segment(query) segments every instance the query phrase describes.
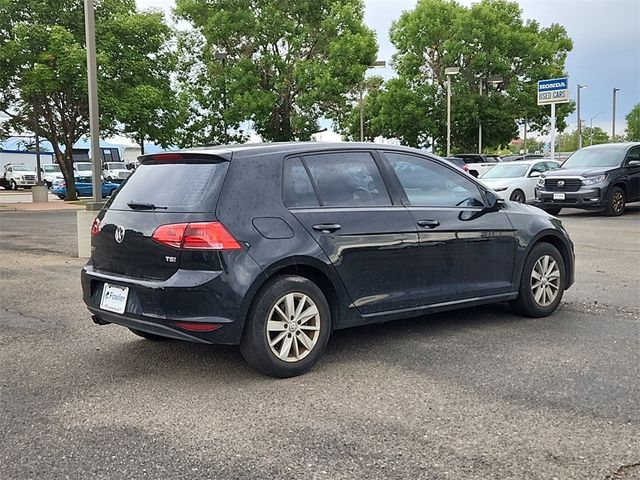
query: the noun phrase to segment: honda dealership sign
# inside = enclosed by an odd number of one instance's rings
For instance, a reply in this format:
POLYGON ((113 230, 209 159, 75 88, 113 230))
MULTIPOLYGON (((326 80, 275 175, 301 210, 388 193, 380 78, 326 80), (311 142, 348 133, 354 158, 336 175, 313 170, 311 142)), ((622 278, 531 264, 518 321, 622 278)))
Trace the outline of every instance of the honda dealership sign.
POLYGON ((566 103, 570 101, 568 87, 568 77, 544 80, 538 81, 537 100, 538 105, 543 105, 559 103, 566 103))

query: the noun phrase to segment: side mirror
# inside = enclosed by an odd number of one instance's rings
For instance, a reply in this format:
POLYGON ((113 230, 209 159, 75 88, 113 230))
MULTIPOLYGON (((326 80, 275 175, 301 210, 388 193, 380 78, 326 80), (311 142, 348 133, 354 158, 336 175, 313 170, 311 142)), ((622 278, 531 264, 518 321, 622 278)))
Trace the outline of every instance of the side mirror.
POLYGON ((505 204, 504 200, 499 197, 495 192, 489 190, 485 192, 485 196, 487 203, 485 210, 494 211, 500 210, 505 204))
POLYGON ((529 177, 539 177, 541 176, 541 172, 537 171, 532 171, 529 175, 529 177))

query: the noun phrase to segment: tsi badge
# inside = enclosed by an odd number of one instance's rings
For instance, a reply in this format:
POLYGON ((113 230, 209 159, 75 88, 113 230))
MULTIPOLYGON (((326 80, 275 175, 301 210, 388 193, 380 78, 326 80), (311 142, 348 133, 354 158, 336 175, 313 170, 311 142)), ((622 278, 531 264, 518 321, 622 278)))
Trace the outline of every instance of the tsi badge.
POLYGON ((177 261, 177 257, 173 256, 165 256, 165 261, 169 263, 176 263, 177 261))
POLYGON ((115 232, 114 236, 117 243, 120 244, 123 242, 125 234, 125 228, 122 226, 118 226, 115 231, 115 232))

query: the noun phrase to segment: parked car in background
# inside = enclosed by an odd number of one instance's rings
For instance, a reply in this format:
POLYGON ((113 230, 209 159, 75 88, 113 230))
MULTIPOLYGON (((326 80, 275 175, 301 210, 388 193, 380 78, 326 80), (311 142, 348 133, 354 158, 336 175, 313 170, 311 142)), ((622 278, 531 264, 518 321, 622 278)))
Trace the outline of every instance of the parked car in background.
POLYGON ((15 190, 19 188, 30 188, 36 184, 36 171, 32 168, 23 164, 5 164, 3 175, 0 181, 0 185, 6 189, 15 190))
POLYGON ((61 172, 60 166, 56 164, 45 164, 41 166, 41 179, 45 182, 50 189, 55 180, 59 179, 63 179, 63 176, 61 172))
POLYGON ((500 162, 500 157, 496 155, 474 154, 456 154, 455 157, 462 158, 465 162, 468 168, 468 173, 476 178, 481 176, 495 166, 500 162))
POLYGON ((602 144, 582 148, 569 157, 562 165, 560 169, 546 173, 540 178, 536 188, 536 198, 539 206, 554 214, 559 213, 562 208, 597 209, 604 210, 608 215, 617 216, 622 214, 627 203, 640 201, 640 142, 602 144))
POLYGON ((444 159, 451 163, 458 168, 463 171, 468 172, 468 167, 466 164, 465 160, 459 157, 454 156, 450 156, 448 157, 444 157, 444 159))
MULTIPOLYGON (((92 177, 79 176, 75 178, 75 186, 78 197, 90 197, 93 195, 92 182, 92 177)), ((54 181, 50 191, 61 199, 66 200, 67 196, 66 184, 64 180, 59 179, 54 181)), ((117 190, 120 185, 116 183, 102 181, 102 199, 110 196, 117 190)))
POLYGON ((560 166, 560 162, 549 160, 528 160, 526 161, 517 161, 499 164, 484 174, 480 179, 485 185, 494 191, 502 198, 522 203, 535 203, 535 188, 541 174, 550 170, 558 169, 560 166))
POLYGON ((131 172, 127 167, 124 162, 105 162, 103 165, 103 170, 102 175, 105 180, 109 182, 113 182, 120 183, 128 177, 131 172))
POLYGON ((518 312, 535 318, 553 314, 574 277, 574 247, 559 221, 537 208, 501 200, 477 180, 442 159, 414 149, 380 144, 352 143, 287 143, 225 146, 141 156, 141 164, 99 212, 91 229, 91 258, 82 271, 83 299, 97 324, 120 324, 141 337, 153 340, 172 338, 207 344, 238 344, 248 363, 275 377, 291 377, 308 371, 322 356, 332 330, 417 316, 427 313, 509 300, 518 312))
POLYGON ((513 155, 507 155, 500 157, 502 162, 510 162, 526 160, 532 160, 541 159, 545 156, 541 154, 515 154, 513 155))

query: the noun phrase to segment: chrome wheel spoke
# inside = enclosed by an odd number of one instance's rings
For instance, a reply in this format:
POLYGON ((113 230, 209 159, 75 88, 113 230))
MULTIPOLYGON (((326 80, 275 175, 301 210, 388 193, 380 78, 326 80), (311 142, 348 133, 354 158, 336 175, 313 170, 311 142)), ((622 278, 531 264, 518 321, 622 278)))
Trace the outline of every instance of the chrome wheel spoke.
POLYGON ((539 287, 538 289, 534 291, 534 297, 537 303, 542 304, 542 296, 544 291, 542 287, 539 287))
POLYGON ((274 320, 269 320, 267 324, 267 330, 270 331, 274 332, 283 331, 287 330, 287 325, 285 322, 274 320))
POLYGON ((287 295, 286 295, 284 300, 285 304, 285 312, 287 319, 288 320, 294 317, 295 315, 295 299, 294 294, 289 294, 287 295))
POLYGON ((300 330, 307 330, 316 331, 320 330, 320 327, 315 325, 310 325, 304 324, 300 326, 300 330))
POLYGON ((314 343, 304 332, 300 332, 298 338, 303 346, 308 350, 312 349, 314 345, 314 343))
POLYGON ((313 305, 307 309, 299 316, 297 320, 302 324, 304 324, 317 315, 318 315, 318 313, 317 306, 313 305))
POLYGON ((276 336, 275 338, 270 341, 270 345, 272 348, 282 340, 287 334, 287 332, 285 331, 276 336))
POLYGON ((279 357, 284 360, 288 358, 291 348, 293 342, 293 338, 287 334, 287 336, 284 340, 281 348, 279 353, 279 357))

